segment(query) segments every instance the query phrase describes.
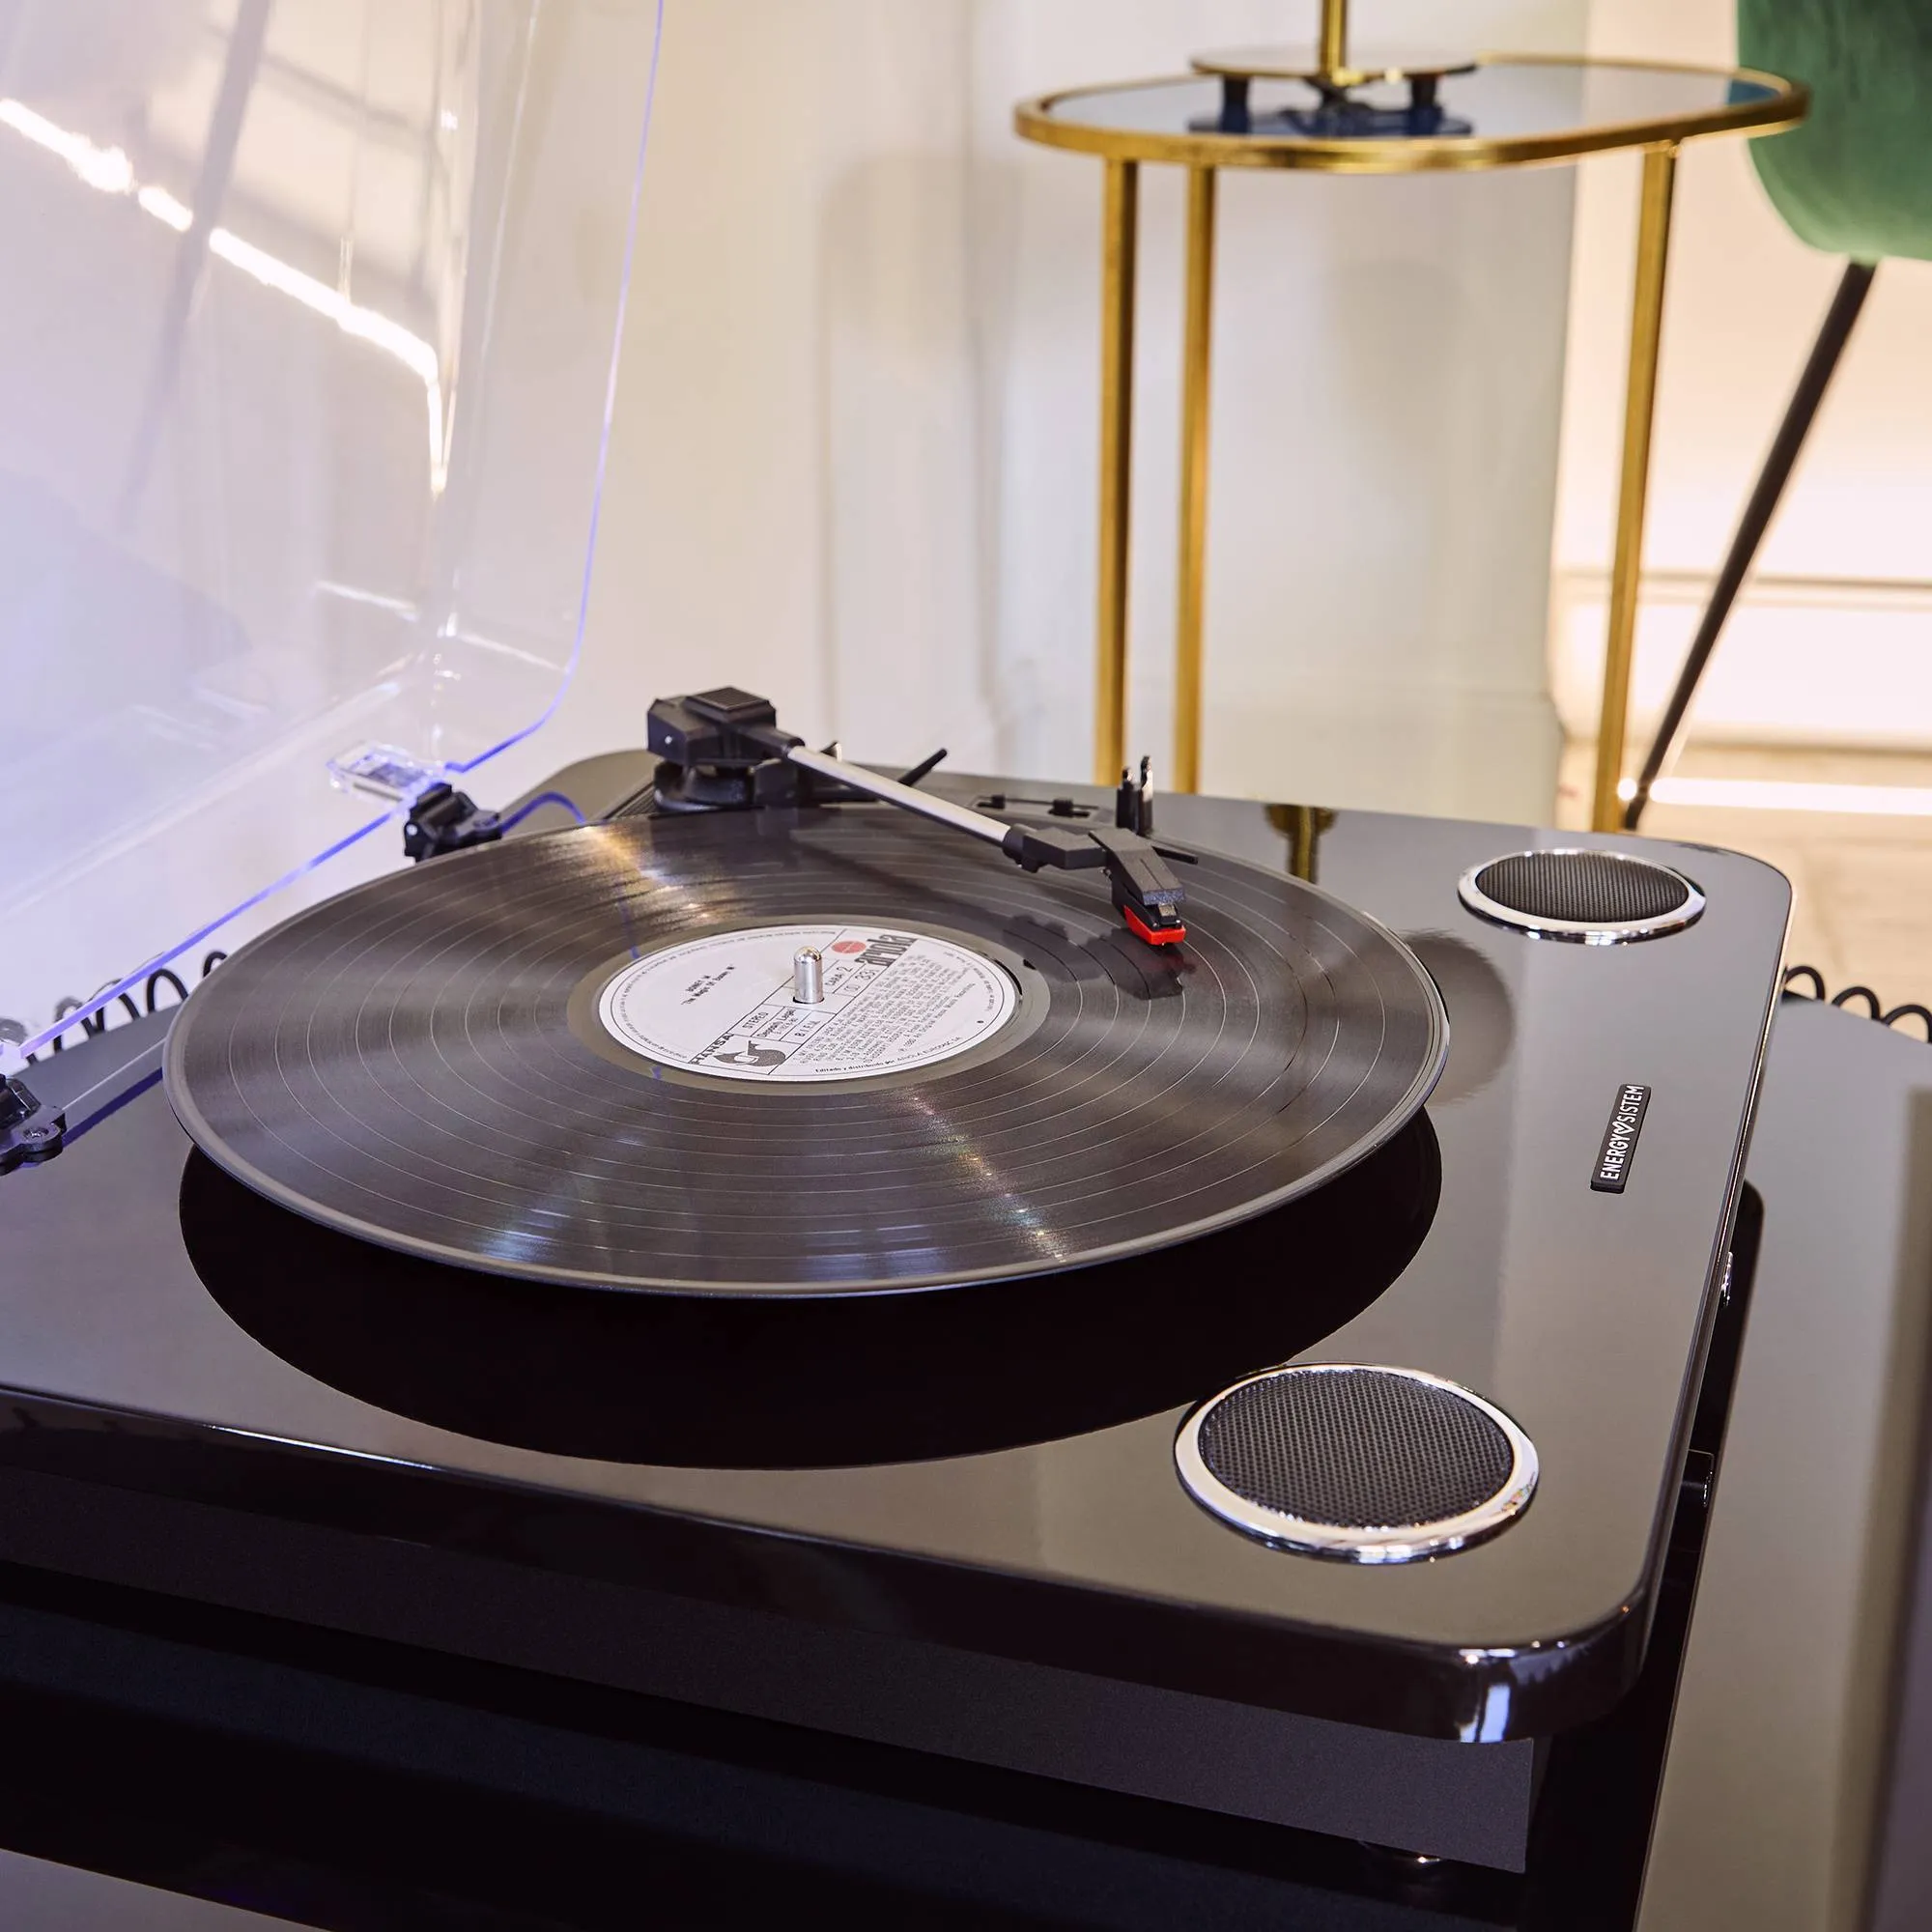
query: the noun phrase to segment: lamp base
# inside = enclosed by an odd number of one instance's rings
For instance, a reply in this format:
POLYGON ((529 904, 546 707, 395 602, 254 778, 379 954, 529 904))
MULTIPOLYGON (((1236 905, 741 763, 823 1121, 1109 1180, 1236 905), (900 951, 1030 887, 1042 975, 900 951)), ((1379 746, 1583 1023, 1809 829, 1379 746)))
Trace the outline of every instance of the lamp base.
POLYGON ((1386 50, 1350 51, 1343 63, 1326 66, 1317 48, 1287 46, 1253 46, 1195 55, 1190 63, 1195 72, 1226 80, 1300 80, 1318 88, 1325 97, 1378 83, 1435 86, 1447 76, 1472 71, 1478 65, 1475 55, 1429 50, 1397 53, 1386 50))

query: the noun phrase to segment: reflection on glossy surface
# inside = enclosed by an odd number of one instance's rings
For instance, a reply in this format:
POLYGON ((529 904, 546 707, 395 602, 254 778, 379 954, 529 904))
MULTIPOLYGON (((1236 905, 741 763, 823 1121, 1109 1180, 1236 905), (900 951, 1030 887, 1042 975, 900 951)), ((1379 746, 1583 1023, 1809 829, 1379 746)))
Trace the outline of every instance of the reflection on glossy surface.
POLYGON ((718 1301, 632 1300, 477 1275, 380 1250, 306 1222, 242 1188, 197 1152, 183 1173, 182 1227, 189 1257, 211 1293, 238 1323, 295 1366, 382 1408, 517 1447, 611 1461, 724 1468, 804 1467, 913 1462, 1019 1447, 1160 1413, 1312 1347, 1369 1304, 1407 1264, 1427 1234, 1439 1193, 1440 1156, 1425 1115, 1385 1149, 1318 1196, 1229 1233, 1104 1269, 869 1302, 754 1305, 718 1301))
POLYGON ((1308 806, 1271 805, 1266 808, 1267 823, 1281 833, 1288 845, 1286 868, 1291 875, 1312 884, 1320 884, 1320 852, 1321 836, 1335 826, 1336 814, 1332 810, 1308 806))
POLYGON ((541 717, 566 680, 578 638, 657 0, 274 0, 217 7, 180 0, 18 1, 0 12, 0 678, 10 716, 0 910, 41 935, 0 965, 0 1010, 38 1034, 58 1000, 133 967, 382 817, 384 806, 330 788, 328 759, 371 739, 403 748, 430 769, 473 762, 541 717))
MULTIPOLYGON (((1912 1627, 1912 1538, 1927 1536, 1927 1338, 1932 1335, 1932 1055, 1921 1043, 1807 999, 1784 999, 1776 1024, 1749 1173, 1766 1199, 1766 1234, 1711 1525, 1645 1889, 1641 1932, 1721 1925, 1785 1932, 1859 1923, 1873 1932, 1916 1932, 1932 1922, 1932 1858, 1924 1825, 1932 1807, 1932 1599, 1922 1594, 1912 1627)), ((1932 1545, 1921 1540, 1918 1559, 1925 1580, 1932 1545)))
POLYGON ((1474 946, 1444 932, 1406 934, 1406 942, 1435 980, 1451 1018, 1450 1055, 1435 1097, 1443 1105, 1479 1094, 1508 1063, 1515 1026, 1509 988, 1491 961, 1474 946))

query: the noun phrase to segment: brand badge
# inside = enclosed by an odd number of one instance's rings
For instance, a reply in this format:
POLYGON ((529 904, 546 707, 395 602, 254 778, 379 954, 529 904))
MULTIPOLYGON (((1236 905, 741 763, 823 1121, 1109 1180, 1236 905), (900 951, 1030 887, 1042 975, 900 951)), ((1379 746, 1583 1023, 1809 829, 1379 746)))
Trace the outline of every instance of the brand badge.
POLYGON ((1620 1193, 1624 1191, 1651 1096, 1651 1087, 1627 1083, 1618 1093, 1591 1183, 1594 1191, 1620 1193))

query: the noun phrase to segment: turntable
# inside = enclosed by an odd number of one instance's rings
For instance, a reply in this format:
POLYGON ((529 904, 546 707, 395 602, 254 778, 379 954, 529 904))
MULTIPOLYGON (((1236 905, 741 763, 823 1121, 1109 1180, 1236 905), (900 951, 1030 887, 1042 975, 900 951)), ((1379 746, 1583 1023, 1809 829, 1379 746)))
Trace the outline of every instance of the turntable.
MULTIPOLYGON (((579 9, 540 60, 493 14, 437 78, 436 107, 477 152, 424 188, 471 194, 468 248, 435 259, 423 310, 386 312, 241 238, 182 272, 156 150, 80 169, 75 95, 27 104, 66 144, 0 152, 1 219, 121 265, 126 305, 77 330, 53 277, 10 301, 41 358, 0 358, 0 464, 39 562, 34 632, 73 643, 15 682, 8 807, 7 1085, 0 1096, 0 1616, 7 1681, 369 1759, 454 1747, 418 1703, 461 1670, 575 1703, 586 1733, 647 1709, 685 1727, 691 1791, 751 1726, 892 1793, 946 1773, 994 1779, 1028 1821, 1083 1792, 1289 1843, 1436 1862, 1492 1921, 1551 1923, 1606 1881, 1577 1817, 1615 1766, 1638 1857, 1749 1284, 1756 1210, 1741 1180, 1789 905, 1776 872, 1721 851, 1154 794, 1145 767, 1111 790, 848 762, 735 687, 667 697, 612 730, 619 747, 509 799, 502 756, 550 719, 575 670, 624 261, 574 251, 586 184, 634 179, 651 53, 644 9, 579 9), (287 1666, 345 1645, 407 1690, 369 1729, 232 1668, 243 1628, 287 1666), (83 1665, 26 1597, 50 1582, 147 1606, 147 1662, 118 1639, 83 1665), (536 71, 582 107, 570 144, 492 116, 536 71), (80 435, 95 396, 148 396, 148 429, 80 435)), ((810 1866, 810 1806, 771 1823, 743 1796, 718 1802, 744 1844, 810 1866)), ((648 1781, 598 1800, 694 1814, 648 1781)), ((534 1776, 497 1733, 504 1779, 534 1776)))
POLYGON ((220 966, 185 1008, 29 1068, 68 1145, 6 1178, 0 1207, 14 1281, 0 1344, 10 1367, 0 1552, 8 1560, 667 1698, 1503 1870, 1523 1870, 1560 1741, 1616 1714, 1640 1677, 1686 1487, 1705 1492, 1722 1435, 1725 1359, 1748 1285, 1739 1178, 1788 909, 1782 879, 1738 856, 1347 813, 1319 841, 1320 886, 1288 871, 1291 843, 1264 807, 1079 790, 1031 805, 999 781, 922 781, 938 815, 1006 816, 1026 842, 1146 845, 1182 885, 1185 939, 1156 946, 1115 905, 1105 867, 1022 869, 1003 852, 844 785, 752 802, 783 756, 743 770, 745 799, 682 810, 685 771, 640 753, 560 775, 511 837, 436 858, 299 914, 220 966), (814 1018, 809 994, 895 1014, 802 1067, 746 1063, 747 1015, 782 1042, 814 1018), (726 975, 732 1024, 652 1031, 726 975))

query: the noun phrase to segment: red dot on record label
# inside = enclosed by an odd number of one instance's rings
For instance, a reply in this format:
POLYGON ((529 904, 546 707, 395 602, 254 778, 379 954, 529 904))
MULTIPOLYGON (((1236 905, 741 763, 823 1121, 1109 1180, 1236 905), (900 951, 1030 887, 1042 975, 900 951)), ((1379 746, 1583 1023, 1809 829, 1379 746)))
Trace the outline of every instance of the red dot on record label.
POLYGON ((830 950, 842 954, 852 954, 864 952, 867 949, 864 941, 848 940, 834 943, 830 950))

